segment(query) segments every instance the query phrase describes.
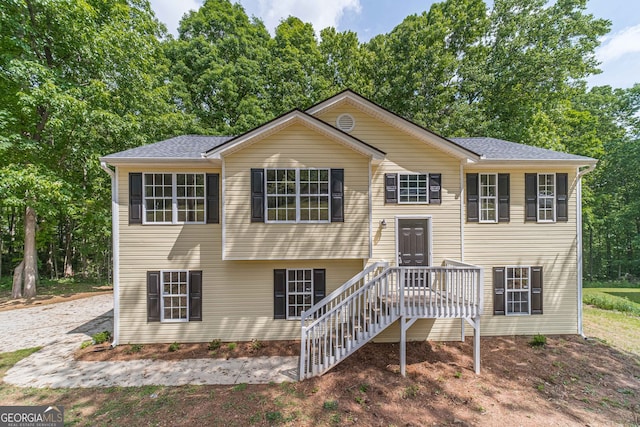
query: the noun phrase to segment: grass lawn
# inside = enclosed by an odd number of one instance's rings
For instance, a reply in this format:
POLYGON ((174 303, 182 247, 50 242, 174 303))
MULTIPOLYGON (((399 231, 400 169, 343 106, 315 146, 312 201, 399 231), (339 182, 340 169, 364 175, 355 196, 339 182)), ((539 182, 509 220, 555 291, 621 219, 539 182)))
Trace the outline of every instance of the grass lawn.
MULTIPOLYGON (((80 293, 99 292, 113 289, 106 281, 100 281, 88 279, 72 278, 54 280, 44 279, 41 278, 37 285, 37 298, 44 298, 54 296, 68 296, 80 293)), ((0 278, 0 303, 4 303, 10 300, 12 288, 12 278, 7 276, 0 278)))

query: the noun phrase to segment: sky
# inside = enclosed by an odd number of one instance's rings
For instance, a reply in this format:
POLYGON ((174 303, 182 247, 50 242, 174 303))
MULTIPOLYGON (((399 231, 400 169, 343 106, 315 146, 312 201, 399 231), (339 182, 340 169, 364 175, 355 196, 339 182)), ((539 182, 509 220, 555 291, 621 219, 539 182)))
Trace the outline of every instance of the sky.
MULTIPOLYGON (((360 41, 366 41, 378 34, 388 33, 407 16, 428 10, 436 0, 246 0, 239 0, 248 15, 260 18, 272 34, 281 20, 289 16, 295 16, 306 22, 310 22, 317 32, 326 27, 333 26, 339 31, 351 30, 357 33, 360 41)), ((587 11, 598 18, 604 18, 611 21, 611 31, 601 41, 601 45, 596 52, 602 73, 589 78, 588 83, 592 85, 607 85, 620 88, 628 88, 640 81, 640 0, 588 0, 587 11)), ((202 0, 150 0, 153 9, 160 21, 164 23, 172 34, 177 35, 177 26, 183 15, 190 10, 198 10, 202 0)))

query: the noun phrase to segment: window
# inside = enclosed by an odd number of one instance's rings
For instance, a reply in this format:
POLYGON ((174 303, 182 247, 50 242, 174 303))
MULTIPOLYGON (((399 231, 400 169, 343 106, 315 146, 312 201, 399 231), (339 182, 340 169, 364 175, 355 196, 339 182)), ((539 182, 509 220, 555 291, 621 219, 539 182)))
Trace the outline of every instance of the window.
POLYGON ((164 223, 168 224, 183 223, 205 223, 205 174, 199 173, 144 173, 144 194, 143 213, 144 223, 164 223))
POLYGON ((543 282, 542 267, 538 266, 519 266, 495 267, 493 269, 494 297, 493 301, 494 307, 494 315, 519 315, 542 314, 542 309, 543 301, 542 294, 543 282))
POLYGON ((293 319, 300 318, 302 312, 312 307, 313 303, 313 290, 312 269, 292 269, 287 271, 287 319, 293 319))
POLYGON ((543 223, 564 222, 568 221, 568 173, 525 173, 525 220, 543 223))
POLYGON ((161 321, 169 322, 174 321, 188 321, 188 294, 188 271, 161 271, 161 287, 162 291, 161 308, 161 321))
POLYGON ((538 214, 538 222, 555 222, 555 174, 538 174, 538 204, 537 208, 538 214))
POLYGON ((325 269, 297 268, 299 269, 278 269, 274 270, 274 319, 299 319, 304 311, 308 310, 315 304, 325 297, 326 283, 326 273, 325 269))
POLYGON ((329 169, 266 169, 266 198, 267 222, 329 222, 329 169))
POLYGON ((428 203, 428 174, 399 174, 399 196, 398 203, 428 203))
POLYGON ((163 271, 147 271, 147 322, 185 322, 202 321, 202 271, 165 270, 163 271))
POLYGON ((498 187, 497 182, 497 174, 479 174, 480 206, 480 222, 497 222, 497 211, 498 207, 497 198, 497 191, 498 187))
POLYGON ((466 173, 466 196, 467 222, 474 222, 487 223, 510 222, 510 174, 504 173, 466 173))
POLYGON ((390 204, 394 204, 398 203, 403 204, 441 204, 442 196, 442 175, 438 173, 427 174, 421 173, 405 174, 391 173, 384 174, 384 191, 385 203, 390 204))

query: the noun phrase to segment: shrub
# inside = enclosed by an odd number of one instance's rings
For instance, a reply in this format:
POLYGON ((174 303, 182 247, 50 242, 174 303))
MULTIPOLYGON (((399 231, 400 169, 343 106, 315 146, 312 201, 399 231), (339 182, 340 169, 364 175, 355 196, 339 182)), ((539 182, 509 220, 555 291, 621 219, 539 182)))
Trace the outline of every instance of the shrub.
POLYGON ((227 346, 227 347, 229 351, 233 351, 237 346, 237 344, 235 343, 229 343, 227 346))
POLYGON ((591 292, 583 294, 583 302, 601 309, 608 310, 614 310, 629 313, 635 315, 640 315, 640 309, 639 305, 626 298, 597 292, 591 292))
POLYGON ((535 334, 529 344, 532 347, 543 347, 546 345, 547 339, 545 335, 539 334, 535 334))
POLYGON ((105 330, 105 331, 94 334, 92 337, 93 344, 101 344, 110 341, 111 337, 111 333, 110 332, 105 330))
POLYGON ((326 410, 336 410, 338 407, 338 402, 334 400, 329 400, 331 401, 325 401, 323 404, 323 408, 326 410))
POLYGON ((253 351, 257 351, 261 349, 263 345, 259 340, 255 339, 254 338, 251 342, 251 348, 253 351))
POLYGON ((169 349, 168 347, 169 352, 174 352, 180 349, 180 345, 176 342, 175 342, 171 344, 170 343, 169 349))
POLYGON ((220 339, 214 339, 209 343, 208 348, 210 351, 214 351, 220 348, 222 343, 220 339))
POLYGON ((142 350, 143 346, 144 345, 138 344, 131 344, 127 350, 125 352, 129 354, 138 353, 142 350))
POLYGON ((81 343, 80 349, 84 349, 92 345, 93 343, 93 341, 91 340, 86 340, 81 343))

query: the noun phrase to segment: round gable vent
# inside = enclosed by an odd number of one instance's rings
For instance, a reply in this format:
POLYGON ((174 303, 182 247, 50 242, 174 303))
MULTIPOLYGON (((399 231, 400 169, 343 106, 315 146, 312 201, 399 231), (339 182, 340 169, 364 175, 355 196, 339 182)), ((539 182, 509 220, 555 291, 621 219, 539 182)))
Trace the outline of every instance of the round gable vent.
POLYGON ((337 128, 345 132, 349 132, 354 129, 355 123, 355 119, 349 114, 342 114, 336 119, 337 128))

